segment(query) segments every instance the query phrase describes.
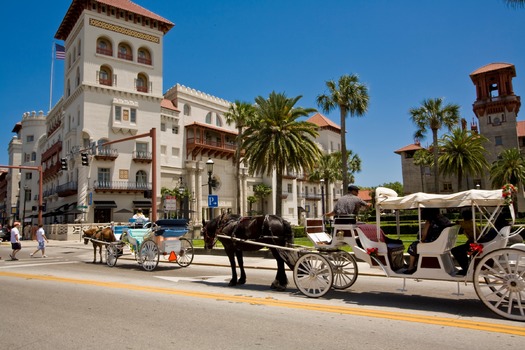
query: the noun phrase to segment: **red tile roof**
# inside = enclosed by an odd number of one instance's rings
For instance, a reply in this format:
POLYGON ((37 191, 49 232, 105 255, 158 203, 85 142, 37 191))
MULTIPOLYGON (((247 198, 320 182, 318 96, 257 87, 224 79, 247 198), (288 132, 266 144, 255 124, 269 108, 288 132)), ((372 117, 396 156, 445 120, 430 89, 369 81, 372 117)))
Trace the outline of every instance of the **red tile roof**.
POLYGON ((179 111, 179 109, 175 106, 171 100, 167 99, 163 99, 161 102, 161 107, 172 110, 177 111, 179 111))
POLYGON ((334 130, 340 132, 341 128, 335 123, 323 115, 319 113, 317 113, 310 118, 306 121, 313 123, 317 125, 321 128, 327 128, 336 129, 334 130))
POLYGON ((480 68, 479 68, 470 74, 471 77, 475 75, 488 72, 506 68, 514 68, 514 65, 507 63, 491 63, 489 64, 484 66, 480 68))
POLYGON ((370 194, 370 190, 359 190, 358 195, 359 198, 367 202, 370 202, 372 199, 370 194))
MULTIPOLYGON (((165 33, 169 31, 174 25, 172 22, 128 0, 96 0, 96 2, 112 7, 126 11, 158 21, 160 25, 157 27, 165 33)), ((85 8, 89 8, 89 2, 81 0, 73 0, 64 17, 54 37, 59 40, 66 40, 72 29, 81 15, 85 8)))
POLYGON ((420 144, 410 144, 395 151, 394 153, 398 153, 399 154, 403 152, 410 151, 416 151, 423 148, 423 147, 420 146, 420 144))

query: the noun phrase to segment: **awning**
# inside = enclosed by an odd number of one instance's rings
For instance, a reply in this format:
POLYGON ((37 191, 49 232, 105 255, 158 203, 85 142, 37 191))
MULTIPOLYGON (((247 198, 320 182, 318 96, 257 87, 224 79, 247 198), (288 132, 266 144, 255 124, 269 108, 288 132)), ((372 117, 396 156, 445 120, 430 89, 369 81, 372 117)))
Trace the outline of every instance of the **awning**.
POLYGON ((133 201, 134 207, 137 208, 151 208, 152 204, 151 205, 151 201, 142 201, 136 200, 138 201, 133 201))
POLYGON ((108 209, 117 208, 115 201, 94 201, 94 207, 97 209, 108 209))

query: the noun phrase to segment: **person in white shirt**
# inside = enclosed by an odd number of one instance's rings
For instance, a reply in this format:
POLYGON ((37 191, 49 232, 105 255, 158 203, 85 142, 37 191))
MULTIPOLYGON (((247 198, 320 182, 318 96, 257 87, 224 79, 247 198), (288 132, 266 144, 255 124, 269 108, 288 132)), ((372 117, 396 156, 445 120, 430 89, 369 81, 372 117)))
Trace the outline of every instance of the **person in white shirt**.
POLYGON ((21 222, 15 221, 11 230, 11 235, 10 239, 11 245, 13 251, 10 255, 11 260, 18 260, 15 255, 21 250, 20 233, 19 231, 20 223, 21 222))
POLYGON ((42 224, 39 224, 36 233, 36 239, 38 243, 38 246, 36 250, 32 253, 30 255, 32 258, 40 249, 42 256, 42 258, 46 258, 45 251, 45 245, 48 241, 42 224))

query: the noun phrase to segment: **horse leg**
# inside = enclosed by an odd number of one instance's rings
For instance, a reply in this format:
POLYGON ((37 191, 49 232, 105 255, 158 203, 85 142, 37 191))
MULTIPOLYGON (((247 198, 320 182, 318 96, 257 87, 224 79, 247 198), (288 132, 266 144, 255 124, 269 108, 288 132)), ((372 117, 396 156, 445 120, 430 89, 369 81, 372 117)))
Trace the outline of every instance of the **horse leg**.
POLYGON ((103 248, 102 244, 99 244, 99 249, 100 263, 103 263, 102 252, 102 246, 103 248))
POLYGON ((94 253, 93 263, 96 263, 96 245, 93 241, 93 253, 94 251, 93 255, 94 253))
POLYGON ((231 270, 232 277, 228 285, 229 286, 236 286, 237 282, 236 262, 235 261, 235 254, 233 250, 228 250, 226 252, 230 262, 231 270))
POLYGON ((288 283, 288 281, 285 269, 285 262, 276 249, 271 249, 272 254, 276 260, 277 264, 277 271, 275 279, 272 283, 270 287, 272 289, 274 289, 278 291, 285 291, 288 283))
POLYGON ((239 266, 240 272, 240 277, 237 282, 237 284, 242 285, 246 283, 246 276, 244 267, 243 254, 242 250, 237 250, 236 253, 237 261, 239 266))

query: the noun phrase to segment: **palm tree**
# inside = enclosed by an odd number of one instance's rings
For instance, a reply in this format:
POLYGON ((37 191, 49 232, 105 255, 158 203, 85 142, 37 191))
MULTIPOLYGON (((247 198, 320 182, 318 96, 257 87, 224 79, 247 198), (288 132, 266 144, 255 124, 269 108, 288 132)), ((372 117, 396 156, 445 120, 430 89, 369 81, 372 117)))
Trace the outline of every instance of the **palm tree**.
POLYGON ((277 198, 275 212, 277 216, 282 216, 282 178, 286 170, 298 172, 312 170, 320 156, 321 152, 314 140, 318 135, 317 126, 313 123, 296 120, 301 117, 305 117, 309 114, 315 112, 316 109, 295 107, 296 102, 303 96, 298 96, 294 98, 289 98, 283 93, 272 92, 267 99, 260 96, 255 99, 256 105, 256 116, 250 123, 244 134, 243 148, 247 154, 245 158, 251 173, 264 173, 269 176, 275 169, 276 177, 276 189, 275 193, 277 198))
MULTIPOLYGON (((357 75, 354 74, 350 75, 344 75, 340 77, 337 83, 332 80, 325 82, 329 94, 322 94, 317 97, 317 104, 326 114, 338 107, 340 111, 341 139, 341 147, 342 159, 347 159, 346 136, 346 118, 349 113, 351 117, 361 117, 367 112, 369 101, 368 89, 366 85, 360 83, 357 75)), ((349 183, 347 164, 344 161, 342 165, 343 184, 343 188, 346 189, 349 183)))
POLYGON ((327 204, 328 201, 329 185, 342 178, 341 170, 341 157, 340 152, 336 152, 338 153, 323 154, 319 160, 317 165, 310 174, 309 179, 311 181, 318 181, 323 180, 324 190, 325 195, 323 206, 329 211, 327 204))
POLYGON ((464 175, 481 175, 489 166, 485 156, 486 151, 483 144, 489 140, 483 136, 464 129, 456 128, 451 133, 444 136, 440 141, 440 149, 441 155, 439 158, 439 167, 442 173, 446 175, 457 175, 457 184, 458 192, 462 190, 463 179, 464 175))
POLYGON ((422 187, 422 191, 425 192, 425 183, 424 178, 425 168, 427 167, 431 167, 433 163, 433 155, 431 152, 424 148, 423 148, 416 151, 413 156, 414 164, 415 165, 420 167, 420 172, 422 187))
POLYGON ((227 113, 224 114, 227 124, 235 123, 237 129, 236 144, 237 145, 234 157, 236 185, 236 199, 237 213, 241 215, 241 195, 240 176, 241 154, 241 147, 243 136, 243 131, 249 120, 253 118, 255 114, 255 110, 254 106, 248 103, 236 100, 230 107, 227 113))
POLYGON ((516 147, 511 149, 507 149, 501 152, 496 161, 492 163, 490 170, 490 177, 493 188, 499 188, 506 184, 510 184, 517 185, 525 183, 525 158, 516 147))
POLYGON ((507 4, 508 5, 515 8, 520 7, 525 7, 525 0, 505 0, 505 1, 507 4))
POLYGON ((264 207, 264 198, 266 198, 272 191, 271 187, 270 187, 263 183, 259 184, 254 187, 254 194, 255 198, 259 199, 261 203, 261 210, 263 214, 265 212, 264 207))
POLYGON ((431 130, 433 139, 434 171, 434 191, 438 193, 439 187, 439 175, 438 154, 439 150, 438 145, 438 131, 444 126, 451 130, 459 121, 459 105, 455 104, 451 104, 443 105, 443 98, 436 98, 432 99, 426 99, 422 101, 422 106, 418 108, 411 108, 409 111, 412 120, 418 129, 413 136, 417 139, 423 139, 429 129, 431 130))

